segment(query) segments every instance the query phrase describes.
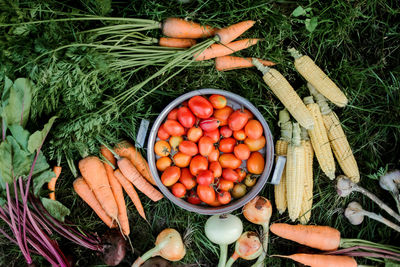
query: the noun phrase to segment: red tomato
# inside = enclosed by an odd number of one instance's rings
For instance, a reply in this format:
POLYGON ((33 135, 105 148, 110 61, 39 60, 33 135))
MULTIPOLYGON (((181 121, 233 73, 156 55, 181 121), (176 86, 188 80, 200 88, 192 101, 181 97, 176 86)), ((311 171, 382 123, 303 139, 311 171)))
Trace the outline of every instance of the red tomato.
POLYGON ((212 152, 213 148, 214 148, 212 139, 211 138, 207 136, 202 136, 198 142, 198 146, 199 152, 202 156, 207 156, 212 152))
POLYGON ((231 201, 231 195, 230 193, 226 191, 223 191, 217 194, 217 196, 218 201, 222 204, 222 205, 227 204, 231 201))
POLYGON ((171 110, 167 117, 167 119, 174 120, 178 120, 177 113, 178 115, 178 108, 173 108, 175 109, 171 110))
POLYGON ((192 204, 197 205, 201 203, 201 201, 196 192, 192 190, 190 193, 188 198, 187 199, 188 202, 192 204))
POLYGON ((175 120, 170 120, 168 118, 164 124, 164 128, 168 134, 172 135, 173 136, 181 136, 184 134, 185 130, 183 126, 177 121, 175 120))
POLYGON ((203 130, 203 131, 207 132, 212 131, 216 129, 218 129, 219 125, 220 125, 220 121, 218 119, 211 117, 210 118, 204 119, 201 120, 199 125, 203 130))
POLYGON ((190 167, 189 168, 192 175, 197 176, 199 172, 203 171, 208 169, 208 159, 200 155, 196 155, 198 156, 193 157, 190 163, 190 167))
POLYGON ((224 126, 220 128, 220 132, 221 136, 223 136, 225 138, 231 137, 233 133, 233 132, 229 127, 225 125, 226 126, 224 126))
POLYGON ((206 203, 209 205, 213 207, 216 207, 221 206, 221 203, 219 202, 217 196, 214 201, 210 203, 206 203))
POLYGON ((173 160, 176 166, 181 168, 188 167, 191 161, 191 159, 192 157, 184 153, 180 152, 178 152, 173 156, 173 160))
POLYGON ((181 103, 181 106, 187 107, 188 105, 188 101, 185 101, 181 103))
POLYGON ((198 185, 209 185, 213 183, 214 182, 214 178, 213 173, 211 170, 206 170, 199 172, 199 173, 196 178, 198 185))
POLYGON ((219 141, 220 135, 218 127, 217 129, 216 129, 212 131, 204 131, 204 136, 207 136, 211 138, 214 143, 217 143, 219 141))
POLYGON ((184 197, 186 193, 186 189, 184 185, 178 182, 174 184, 171 188, 171 190, 174 196, 180 198, 184 197))
POLYGON ((163 171, 168 167, 172 165, 172 161, 169 157, 165 156, 166 157, 160 157, 156 162, 156 166, 159 171, 163 171))
POLYGON ((181 168, 181 175, 179 179, 179 182, 183 184, 187 190, 189 190, 195 187, 197 183, 196 184, 195 177, 189 172, 191 171, 187 168, 183 168, 182 170, 181 168))
POLYGON ((227 99, 224 96, 220 95, 211 95, 209 98, 209 100, 214 108, 217 109, 221 109, 225 107, 227 103, 227 99))
POLYGON ((241 141, 245 140, 246 138, 246 134, 244 130, 242 128, 241 130, 235 131, 233 132, 233 136, 236 140, 241 141))
POLYGON ((239 176, 239 178, 238 182, 240 182, 245 178, 247 174, 245 170, 240 168, 238 168, 234 170, 238 173, 239 176))
POLYGON ((190 156, 195 156, 198 152, 198 148, 195 142, 184 140, 186 141, 182 141, 179 145, 179 151, 190 156))
POLYGON ((239 178, 239 174, 233 169, 229 168, 224 168, 222 171, 222 177, 226 180, 228 180, 234 182, 238 182, 239 178))
POLYGON ((167 131, 165 131, 163 123, 159 128, 158 133, 157 135, 159 139, 163 140, 167 140, 170 136, 167 131))
POLYGON ((189 100, 188 105, 193 114, 199 118, 204 119, 211 117, 213 113, 213 107, 211 103, 205 98, 201 96, 194 96, 189 100))
POLYGON ((244 142, 249 148, 251 152, 257 151, 261 149, 265 146, 266 140, 264 136, 259 137, 261 138, 256 139, 246 138, 244 141, 244 142))
POLYGON ((236 140, 234 138, 230 137, 228 138, 224 138, 220 140, 219 145, 219 150, 224 153, 232 153, 236 144, 236 140))
POLYGON ((187 135, 188 140, 196 143, 203 135, 203 131, 200 127, 196 126, 193 126, 188 130, 187 135))
POLYGON ((257 139, 261 137, 263 133, 263 128, 260 122, 256 120, 250 120, 245 126, 244 130, 247 136, 252 139, 257 139))
POLYGON ((220 163, 216 161, 209 163, 209 170, 212 171, 214 178, 217 178, 221 176, 222 174, 222 169, 220 163))
POLYGON ((213 148, 212 152, 208 155, 208 161, 210 162, 214 162, 218 161, 220 153, 218 149, 217 148, 213 148))
POLYGON ((233 189, 234 185, 233 181, 231 181, 224 179, 220 179, 217 185, 219 190, 225 191, 229 191, 233 189))
POLYGON ((265 162, 264 158, 260 152, 252 152, 246 164, 247 169, 250 173, 257 174, 261 174, 264 170, 265 162))
POLYGON ((232 107, 228 106, 225 107, 221 109, 215 110, 214 115, 214 117, 220 121, 220 126, 228 125, 228 120, 229 116, 233 113, 233 111, 232 107))
POLYGON ((247 160, 249 158, 250 154, 250 150, 246 144, 240 144, 234 147, 234 154, 238 159, 243 160, 247 160))
POLYGON ((188 107, 181 107, 178 109, 177 116, 178 120, 181 124, 182 126, 186 128, 190 128, 195 124, 196 120, 195 116, 193 114, 188 107))
POLYGON ((161 179, 162 183, 166 186, 171 186, 176 183, 179 179, 181 174, 181 169, 175 166, 171 166, 167 168, 166 168, 164 172, 162 174, 161 179))
POLYGON ((241 110, 236 110, 229 116, 228 120, 228 124, 230 128, 234 131, 237 131, 241 129, 245 126, 248 121, 248 115, 241 110))
POLYGON ((200 199, 201 200, 206 203, 209 204, 214 202, 216 198, 214 189, 210 186, 202 185, 198 185, 197 188, 197 194, 200 199))
POLYGON ((249 119, 250 120, 254 118, 254 116, 249 110, 245 109, 243 109, 243 112, 246 113, 249 119))
POLYGON ((220 155, 219 159, 219 163, 220 163, 222 168, 232 168, 234 169, 239 168, 242 162, 242 161, 237 158, 232 154, 228 153, 223 153, 225 154, 220 155))

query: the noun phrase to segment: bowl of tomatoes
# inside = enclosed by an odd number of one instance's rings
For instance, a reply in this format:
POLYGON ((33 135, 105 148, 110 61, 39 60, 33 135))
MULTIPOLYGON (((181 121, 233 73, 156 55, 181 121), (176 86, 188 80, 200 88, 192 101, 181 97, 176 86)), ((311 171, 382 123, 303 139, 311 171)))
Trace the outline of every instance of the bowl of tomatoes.
POLYGON ((272 135, 267 123, 257 108, 244 98, 228 91, 215 89, 201 89, 189 92, 177 98, 164 108, 152 126, 148 141, 148 161, 151 173, 164 196, 180 207, 190 211, 208 215, 228 213, 243 206, 257 195, 265 185, 272 169, 274 150, 272 135))

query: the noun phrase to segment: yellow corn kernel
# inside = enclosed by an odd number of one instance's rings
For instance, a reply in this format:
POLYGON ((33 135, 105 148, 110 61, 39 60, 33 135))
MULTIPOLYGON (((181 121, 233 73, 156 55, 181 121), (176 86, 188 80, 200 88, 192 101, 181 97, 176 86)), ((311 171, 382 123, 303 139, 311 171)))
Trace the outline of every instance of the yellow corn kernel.
POLYGON ((300 223, 305 224, 310 220, 311 212, 313 201, 313 156, 314 154, 311 142, 309 139, 307 132, 303 127, 302 130, 302 138, 301 143, 304 148, 305 152, 305 166, 304 164, 305 175, 304 190, 302 204, 300 213, 299 218, 300 223))

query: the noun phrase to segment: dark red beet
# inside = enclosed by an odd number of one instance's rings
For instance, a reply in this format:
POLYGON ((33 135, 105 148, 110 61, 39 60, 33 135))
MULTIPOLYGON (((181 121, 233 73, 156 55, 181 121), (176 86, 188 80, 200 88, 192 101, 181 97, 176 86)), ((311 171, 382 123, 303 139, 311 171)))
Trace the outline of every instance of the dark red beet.
POLYGON ((172 264, 168 261, 160 257, 155 257, 146 261, 142 266, 143 267, 172 267, 172 264))
POLYGON ((115 229, 112 229, 105 233, 102 237, 102 238, 104 249, 103 259, 105 263, 109 266, 115 266, 119 264, 124 258, 126 253, 126 241, 119 231, 115 229))

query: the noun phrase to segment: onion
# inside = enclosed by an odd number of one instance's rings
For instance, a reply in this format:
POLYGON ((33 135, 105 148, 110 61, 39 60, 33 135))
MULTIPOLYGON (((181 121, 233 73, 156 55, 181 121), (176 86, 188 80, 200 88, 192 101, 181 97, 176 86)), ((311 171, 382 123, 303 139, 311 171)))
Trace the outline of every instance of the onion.
POLYGON ((263 248, 260 240, 258 236, 255 232, 247 231, 242 234, 236 242, 235 247, 235 251, 226 264, 225 267, 231 267, 235 260, 239 258, 239 257, 246 260, 252 260, 258 257, 262 254, 263 248))

